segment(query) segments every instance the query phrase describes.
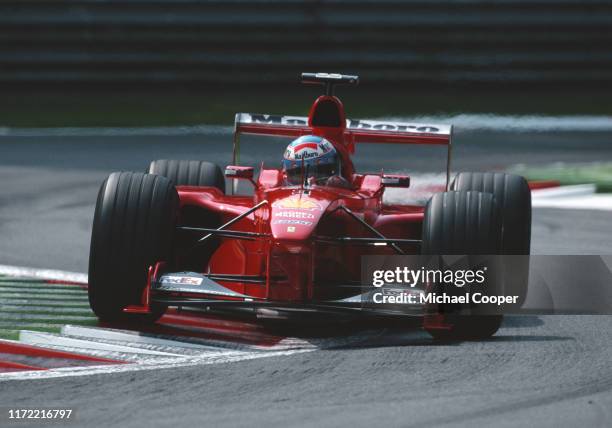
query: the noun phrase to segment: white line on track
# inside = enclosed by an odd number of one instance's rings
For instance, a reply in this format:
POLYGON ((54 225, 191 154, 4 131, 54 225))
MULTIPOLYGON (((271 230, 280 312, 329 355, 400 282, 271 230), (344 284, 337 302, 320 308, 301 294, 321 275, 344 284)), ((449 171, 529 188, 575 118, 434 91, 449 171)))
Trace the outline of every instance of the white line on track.
POLYGON ((59 315, 63 314, 68 315, 79 315, 88 316, 92 314, 88 308, 55 307, 51 308, 29 305, 25 306, 17 305, 7 305, 0 301, 0 313, 4 312, 5 313, 34 314, 42 314, 59 315))
POLYGON ((442 115, 407 117, 396 117, 384 118, 380 120, 427 123, 447 123, 452 124, 455 131, 493 131, 516 132, 601 132, 612 131, 612 116, 596 115, 566 115, 562 116, 540 115, 507 115, 485 114, 459 114, 455 115, 442 115))
POLYGON ((147 370, 176 368, 200 365, 220 364, 250 360, 268 357, 278 357, 313 351, 308 349, 295 349, 297 350, 279 351, 273 351, 265 353, 257 352, 244 352, 236 354, 193 357, 186 357, 182 359, 174 359, 167 361, 150 361, 137 364, 129 364, 106 366, 95 366, 75 368, 66 368, 52 369, 44 371, 36 371, 5 373, 0 375, 0 381, 13 380, 17 379, 24 380, 85 376, 101 374, 106 374, 147 370))
MULTIPOLYGON (((232 353, 245 351, 244 347, 236 347, 235 349, 214 347, 208 344, 200 344, 182 341, 178 336, 176 339, 164 339, 152 336, 145 336, 135 332, 125 332, 103 328, 91 328, 67 325, 62 328, 61 333, 63 337, 73 338, 96 343, 116 345, 120 345, 137 349, 143 349, 173 354, 181 356, 198 356, 205 353, 209 354, 214 353, 232 353)), ((245 349, 251 351, 254 349, 245 349)))
POLYGON ((55 295, 74 296, 84 296, 85 294, 84 290, 78 287, 49 287, 49 289, 45 289, 44 287, 11 286, 0 285, 0 293, 19 293, 34 296, 38 294, 43 295, 51 293, 55 295))
POLYGON ((132 343, 140 343, 150 345, 170 347, 187 348, 202 350, 215 350, 219 351, 219 348, 196 343, 165 339, 147 335, 146 337, 135 332, 120 330, 88 327, 72 325, 65 325, 61 331, 63 335, 82 338, 121 341, 132 343))
POLYGON ((597 187, 593 184, 563 186, 555 188, 537 190, 532 192, 532 207, 537 208, 579 209, 588 210, 597 210, 612 211, 612 194, 599 194, 595 193, 597 187))
POLYGON ((87 302, 87 295, 82 296, 74 295, 56 295, 52 293, 42 293, 34 295, 30 295, 26 293, 8 292, 0 292, 0 298, 4 300, 13 299, 29 299, 33 301, 35 300, 42 299, 57 301, 68 301, 72 303, 87 302))
POLYGON ((59 329, 65 324, 62 323, 55 323, 57 322, 49 323, 43 322, 21 321, 12 321, 8 322, 4 321, 0 321, 0 329, 9 330, 23 330, 39 328, 48 328, 55 327, 59 329))
POLYGON ((33 306, 63 308, 61 307, 83 308, 89 308, 88 300, 73 300, 65 301, 61 299, 50 299, 46 297, 17 297, 14 296, 10 297, 1 297, 4 304, 17 305, 25 306, 29 305, 33 306))
POLYGON ((15 266, 5 265, 0 265, 0 275, 14 276, 19 277, 25 277, 46 280, 51 280, 73 282, 83 284, 87 284, 88 280, 87 274, 51 269, 41 269, 15 266))
POLYGON ((596 184, 582 184, 580 185, 571 185, 540 189, 532 191, 532 199, 573 197, 591 195, 596 192, 596 184))
POLYGON ((31 314, 23 313, 5 312, 0 315, 0 320, 5 322, 10 321, 37 320, 35 321, 42 322, 46 320, 52 322, 60 320, 64 322, 68 322, 91 321, 96 320, 95 316, 91 315, 86 316, 74 315, 52 314, 53 315, 43 314, 31 314))
POLYGON ((52 346, 56 348, 78 348, 84 351, 91 350, 116 352, 140 354, 151 356, 170 357, 182 357, 183 355, 169 352, 157 351, 129 345, 123 345, 106 343, 99 341, 74 338, 57 334, 36 332, 26 330, 22 330, 19 337, 19 341, 29 345, 45 347, 52 346))
POLYGON ((593 194, 595 195, 576 197, 571 197, 555 199, 539 199, 533 201, 533 208, 546 208, 567 209, 612 211, 612 194, 593 194))

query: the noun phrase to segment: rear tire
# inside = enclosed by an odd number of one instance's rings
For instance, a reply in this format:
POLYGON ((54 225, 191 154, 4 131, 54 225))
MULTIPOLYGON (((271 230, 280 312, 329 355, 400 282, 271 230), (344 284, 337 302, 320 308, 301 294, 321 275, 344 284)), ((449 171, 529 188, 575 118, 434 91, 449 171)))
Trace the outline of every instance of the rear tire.
POLYGON ((166 308, 155 307, 150 315, 127 314, 122 311, 129 305, 140 304, 143 291, 146 285, 149 266, 159 261, 171 260, 178 205, 178 195, 172 183, 167 178, 150 174, 123 172, 111 174, 103 183, 99 191, 93 223, 89 263, 89 283, 88 292, 90 305, 95 314, 102 320, 111 322, 128 321, 152 322, 159 318, 166 308))
POLYGON ((500 209, 502 225, 501 254, 508 255, 525 255, 525 257, 508 257, 504 259, 506 269, 508 273, 504 279, 504 294, 520 296, 513 307, 520 308, 525 301, 528 289, 529 265, 532 208, 531 203, 531 193, 526 178, 517 175, 502 173, 486 173, 464 172, 458 174, 452 184, 450 189, 458 191, 477 191, 493 194, 500 209))
POLYGON ((156 160, 150 163, 149 173, 166 177, 172 181, 175 186, 202 186, 215 187, 225 194, 225 181, 224 176, 219 166, 211 162, 190 160, 156 160))
MULTIPOLYGON (((422 238, 422 254, 429 255, 490 255, 499 253, 501 233, 501 220, 498 207, 492 194, 470 191, 472 192, 447 192, 436 194, 430 199, 425 209, 422 238)), ((479 314, 478 308, 471 305, 469 315, 462 314, 467 307, 452 305, 438 305, 431 315, 426 316, 425 328, 435 339, 446 340, 481 340, 493 336, 499 328, 503 319, 502 315, 489 315, 479 314), (444 328, 437 328, 427 322, 429 316, 442 317, 444 328)), ((495 294, 495 285, 498 281, 492 278, 483 289, 489 294, 495 294)), ((470 265, 479 258, 470 256, 470 265)))
MULTIPOLYGON (((200 186, 213 187, 225 194, 225 179, 219 166, 211 162, 191 160, 154 160, 149 167, 149 173, 158 175, 168 178, 177 186, 200 186)), ((193 234, 184 233, 177 238, 177 255, 183 268, 188 270, 199 271, 206 270, 206 265, 220 244, 220 239, 212 236, 205 245, 194 246, 193 234)), ((197 227, 216 228, 222 224, 219 214, 202 207, 185 205, 181 209, 181 224, 197 227)))

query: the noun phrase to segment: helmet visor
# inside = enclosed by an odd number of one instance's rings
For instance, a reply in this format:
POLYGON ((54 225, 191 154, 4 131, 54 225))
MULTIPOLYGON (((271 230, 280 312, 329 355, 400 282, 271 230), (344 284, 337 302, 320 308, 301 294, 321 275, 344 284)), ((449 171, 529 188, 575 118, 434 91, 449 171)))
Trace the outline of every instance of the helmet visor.
POLYGON ((306 162, 303 167, 301 162, 298 163, 289 161, 284 161, 283 166, 286 176, 286 182, 290 185, 300 185, 304 181, 311 183, 314 181, 314 184, 325 184, 325 181, 332 176, 339 174, 339 167, 338 162, 327 162, 323 163, 311 162, 306 162))

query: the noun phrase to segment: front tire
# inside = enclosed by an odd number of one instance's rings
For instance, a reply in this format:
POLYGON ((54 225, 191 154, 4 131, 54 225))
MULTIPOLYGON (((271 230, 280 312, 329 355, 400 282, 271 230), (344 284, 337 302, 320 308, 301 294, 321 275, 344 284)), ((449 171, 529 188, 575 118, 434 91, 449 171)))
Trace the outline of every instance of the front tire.
POLYGON ((111 174, 103 183, 99 191, 93 223, 89 263, 89 283, 88 292, 90 305, 95 314, 102 320, 111 322, 122 321, 154 321, 163 314, 164 308, 155 307, 150 315, 125 314, 122 310, 130 305, 140 304, 143 291, 146 286, 148 267, 156 262, 170 260, 172 254, 175 226, 178 208, 178 195, 172 183, 167 178, 150 174, 123 172, 117 172, 111 174))

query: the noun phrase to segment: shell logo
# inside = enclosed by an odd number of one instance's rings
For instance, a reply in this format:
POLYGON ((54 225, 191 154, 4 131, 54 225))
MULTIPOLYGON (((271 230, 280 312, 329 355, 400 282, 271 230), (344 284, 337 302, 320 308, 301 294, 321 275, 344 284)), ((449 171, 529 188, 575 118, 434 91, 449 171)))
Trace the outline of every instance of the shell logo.
POLYGON ((312 200, 300 198, 288 198, 276 202, 272 205, 275 207, 289 209, 308 210, 312 211, 317 209, 320 210, 322 209, 320 205, 312 200))

